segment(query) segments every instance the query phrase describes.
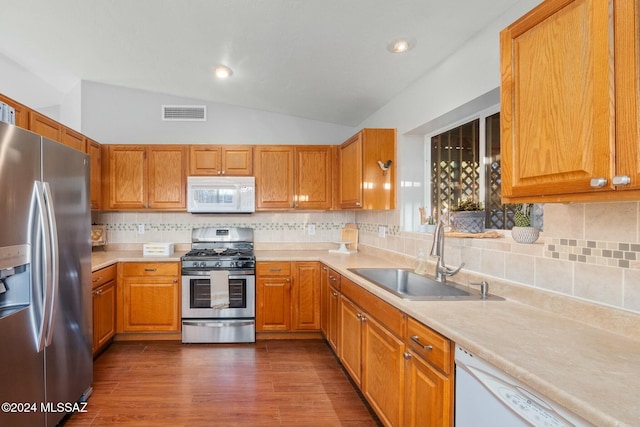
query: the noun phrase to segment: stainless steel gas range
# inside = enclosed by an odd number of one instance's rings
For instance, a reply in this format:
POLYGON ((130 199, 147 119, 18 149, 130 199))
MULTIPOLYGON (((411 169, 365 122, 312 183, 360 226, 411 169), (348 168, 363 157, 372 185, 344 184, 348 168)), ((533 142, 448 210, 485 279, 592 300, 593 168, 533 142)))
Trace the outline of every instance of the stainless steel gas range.
POLYGON ((192 249, 181 258, 182 290, 182 343, 238 343, 255 342, 255 301, 256 297, 255 272, 255 257, 253 251, 253 228, 237 228, 201 227, 192 230, 192 249))

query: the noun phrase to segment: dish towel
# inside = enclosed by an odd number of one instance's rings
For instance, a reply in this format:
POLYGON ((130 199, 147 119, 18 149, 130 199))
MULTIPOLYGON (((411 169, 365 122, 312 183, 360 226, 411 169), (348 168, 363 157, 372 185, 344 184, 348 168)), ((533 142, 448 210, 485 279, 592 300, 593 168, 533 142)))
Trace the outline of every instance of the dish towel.
POLYGON ((212 270, 210 273, 211 301, 211 307, 215 309, 221 309, 230 307, 229 294, 229 272, 226 270, 212 270))

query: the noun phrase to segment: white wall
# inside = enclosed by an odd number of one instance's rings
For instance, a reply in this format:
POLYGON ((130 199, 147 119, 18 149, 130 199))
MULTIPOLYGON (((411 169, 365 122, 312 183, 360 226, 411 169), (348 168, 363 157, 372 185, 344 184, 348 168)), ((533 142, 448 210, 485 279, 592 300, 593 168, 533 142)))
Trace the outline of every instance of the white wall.
POLYGON ((84 81, 82 85, 82 132, 101 143, 138 144, 144 143, 165 144, 338 144, 345 140, 356 132, 356 128, 222 104, 214 103, 133 89, 84 81), (161 120, 161 105, 207 105, 207 122, 171 122, 161 120))

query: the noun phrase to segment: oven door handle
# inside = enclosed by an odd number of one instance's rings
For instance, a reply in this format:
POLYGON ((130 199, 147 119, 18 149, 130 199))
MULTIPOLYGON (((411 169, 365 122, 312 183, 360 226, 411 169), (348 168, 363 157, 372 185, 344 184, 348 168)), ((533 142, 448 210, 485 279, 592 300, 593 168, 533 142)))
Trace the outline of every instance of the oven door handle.
POLYGON ((256 321, 250 320, 242 322, 233 322, 217 321, 213 322, 191 321, 183 321, 182 324, 187 326, 208 327, 237 327, 254 325, 256 321))

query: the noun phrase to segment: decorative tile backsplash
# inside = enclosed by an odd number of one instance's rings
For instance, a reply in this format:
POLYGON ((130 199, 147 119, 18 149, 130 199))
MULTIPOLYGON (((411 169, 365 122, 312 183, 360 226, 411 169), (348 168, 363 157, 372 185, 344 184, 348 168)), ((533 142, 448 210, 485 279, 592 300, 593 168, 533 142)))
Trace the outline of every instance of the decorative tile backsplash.
MULTIPOLYGON (((465 263, 464 270, 486 276, 490 282, 493 278, 564 295, 640 314, 640 202, 622 202, 618 203, 566 204, 545 204, 545 230, 536 244, 520 244, 510 239, 510 231, 504 231, 504 238, 492 239, 473 239, 447 238, 445 254, 447 265, 456 266, 465 263)), ((384 251, 393 257, 413 260, 420 248, 427 253, 432 243, 432 234, 403 231, 400 210, 390 211, 273 212, 248 215, 194 215, 186 213, 138 213, 106 212, 94 214, 93 222, 106 225, 109 243, 142 243, 146 242, 191 243, 191 229, 205 225, 253 227, 256 243, 321 243, 340 241, 340 230, 348 223, 358 223, 360 245, 384 251), (386 229, 385 237, 380 237, 379 229, 383 225, 386 229), (315 234, 309 234, 309 224, 315 225, 315 234)))
POLYGON ((614 267, 629 268, 640 268, 640 244, 585 240, 554 238, 549 240, 544 255, 551 258, 594 264, 606 265, 614 267))

